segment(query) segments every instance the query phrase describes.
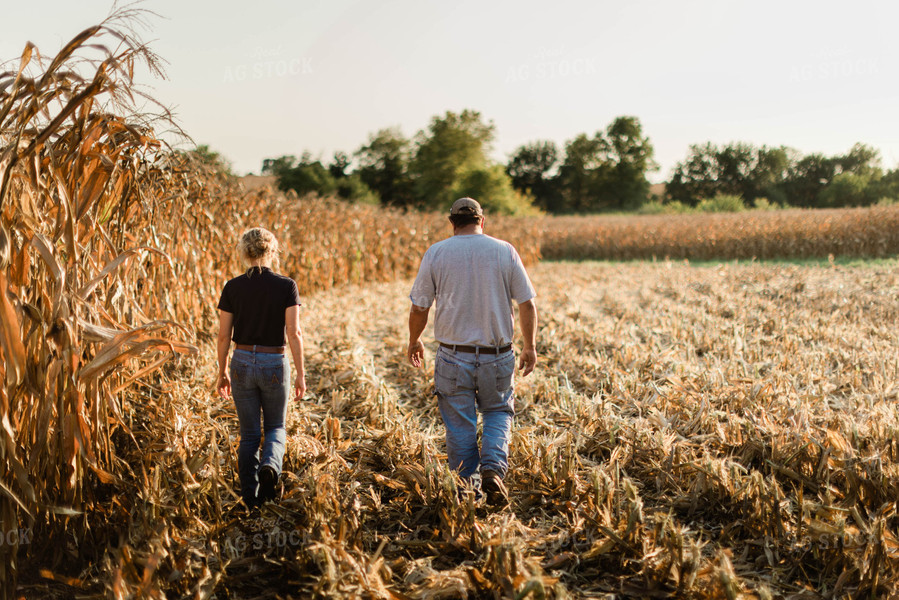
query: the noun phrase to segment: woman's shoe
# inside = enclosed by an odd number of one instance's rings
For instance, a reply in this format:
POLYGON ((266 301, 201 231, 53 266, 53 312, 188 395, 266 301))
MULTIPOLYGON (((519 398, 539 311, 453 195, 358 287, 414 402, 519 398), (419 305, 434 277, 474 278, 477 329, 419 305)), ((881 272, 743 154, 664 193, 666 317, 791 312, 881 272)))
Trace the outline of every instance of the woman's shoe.
POLYGON ((259 483, 258 498, 261 503, 275 500, 277 493, 278 473, 270 466, 267 465, 260 468, 259 473, 259 483))

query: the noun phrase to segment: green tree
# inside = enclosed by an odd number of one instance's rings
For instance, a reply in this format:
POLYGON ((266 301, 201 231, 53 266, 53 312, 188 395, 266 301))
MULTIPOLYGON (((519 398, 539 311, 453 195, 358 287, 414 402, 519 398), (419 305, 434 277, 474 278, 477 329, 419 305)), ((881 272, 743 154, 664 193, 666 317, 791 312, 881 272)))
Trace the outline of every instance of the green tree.
POLYGON ((756 151, 753 146, 743 143, 734 143, 725 146, 717 151, 716 157, 717 163, 717 172, 718 194, 735 195, 745 198, 745 193, 751 185, 751 178, 756 151))
POLYGON ((702 145, 695 144, 690 146, 688 154, 685 160, 676 164, 671 178, 666 187, 666 193, 670 200, 692 206, 696 206, 701 199, 713 197, 718 191, 717 183, 718 179, 717 147, 710 143, 702 145))
POLYGON ((877 188, 882 175, 879 153, 871 147, 857 143, 846 154, 829 157, 819 153, 807 155, 797 160, 790 170, 784 185, 787 198, 792 205, 807 207, 819 207, 857 205, 858 202, 869 203, 872 196, 877 194, 877 188), (825 192, 839 175, 844 175, 830 191, 825 192), (862 189, 871 186, 871 191, 862 189))
POLYGON ((783 146, 774 148, 763 146, 757 150, 755 164, 750 176, 751 185, 744 195, 745 202, 754 204, 756 199, 765 198, 775 205, 786 205, 788 201, 783 186, 789 172, 790 167, 795 161, 796 151, 783 146))
POLYGON ((336 192, 339 197, 349 201, 354 202, 376 205, 380 203, 380 199, 377 193, 371 190, 362 180, 357 173, 353 172, 336 180, 336 192))
POLYGON ((879 178, 882 174, 880 166, 880 156, 878 151, 871 147, 861 143, 855 143, 847 154, 837 157, 837 163, 839 166, 839 172, 843 174, 847 172, 862 176, 870 176, 873 178, 879 178))
POLYGON ((280 173, 275 173, 278 177, 278 186, 282 191, 293 190, 300 196, 312 193, 322 196, 334 195, 337 190, 336 182, 328 169, 318 160, 312 160, 310 153, 305 153, 299 162, 287 169, 283 169, 280 173))
POLYGON ((784 183, 784 189, 790 205, 804 207, 818 207, 819 194, 831 182, 837 171, 837 164, 834 158, 818 153, 813 153, 799 158, 791 167, 784 183))
POLYGON ((874 193, 878 201, 884 199, 895 202, 899 201, 899 167, 884 174, 877 182, 872 184, 874 193))
POLYGON ((559 169, 558 182, 560 201, 557 205, 562 212, 598 212, 610 210, 635 210, 648 200, 650 184, 646 178, 647 172, 658 168, 653 158, 654 151, 648 137, 643 134, 641 125, 637 117, 624 116, 616 118, 603 132, 598 132, 592 137, 582 133, 566 144, 564 158, 559 169))
POLYGON ((677 164, 666 190, 670 199, 694 206, 702 200, 721 195, 742 197, 745 203, 751 206, 757 197, 765 197, 780 203, 784 203, 785 195, 782 187, 791 168, 792 154, 786 147, 770 148, 765 146, 758 148, 750 144, 737 142, 719 147, 711 143, 691 146, 688 156, 683 162, 677 164))
POLYGON ((375 204, 379 202, 377 194, 371 191, 356 173, 345 173, 349 163, 347 155, 343 153, 337 153, 331 165, 325 167, 320 160, 315 159, 306 151, 298 162, 295 156, 289 155, 263 161, 262 173, 271 173, 277 177, 278 186, 282 191, 293 190, 299 195, 314 194, 321 196, 336 196, 349 201, 375 204))
POLYGON ((831 182, 821 190, 818 197, 817 206, 825 208, 830 207, 865 206, 876 203, 880 198, 877 186, 872 185, 874 174, 870 173, 860 174, 849 172, 841 172, 834 176, 831 182))
POLYGON ((447 112, 444 116, 433 117, 427 130, 420 131, 415 138, 413 155, 410 161, 409 168, 415 202, 420 207, 438 210, 447 210, 455 199, 462 196, 476 197, 485 207, 507 214, 518 214, 534 210, 530 201, 526 196, 513 192, 511 181, 501 165, 497 165, 488 158, 495 128, 492 122, 485 123, 478 111, 464 110, 460 113, 447 112), (490 198, 491 194, 496 194, 497 198, 490 198))
POLYGON ((262 165, 261 173, 272 175, 278 177, 286 171, 293 168, 297 162, 295 155, 282 155, 281 157, 264 159, 262 165))
POLYGON ((414 203, 412 182, 409 172, 410 150, 411 145, 409 140, 402 136, 398 128, 381 129, 369 137, 368 143, 354 153, 360 167, 356 171, 363 182, 380 197, 383 203, 398 206, 405 206, 414 203))
POLYGON ((452 191, 453 198, 468 196, 478 199, 487 214, 501 214, 517 216, 527 216, 539 214, 539 210, 533 204, 530 198, 514 189, 511 180, 505 171, 502 165, 496 164, 487 167, 468 170, 458 178, 457 182, 452 191))
POLYGON ((443 116, 433 117, 427 131, 420 131, 415 137, 415 151, 410 166, 410 172, 414 181, 414 192, 417 203, 424 207, 435 209, 449 207, 454 200, 453 194, 460 177, 468 171, 489 167, 488 156, 495 128, 492 122, 484 123, 479 112, 467 109, 458 114, 449 111, 443 116))
POLYGON ((643 134, 642 127, 638 119, 632 116, 623 116, 615 119, 606 129, 605 136, 607 153, 606 162, 612 167, 604 183, 606 188, 599 192, 606 198, 605 203, 610 204, 617 209, 635 210, 648 200, 650 184, 646 177, 647 172, 656 170, 658 166, 654 160, 654 150, 648 137, 643 134))
POLYGON ((190 153, 203 164, 211 168, 227 175, 234 175, 231 162, 218 152, 212 150, 207 144, 202 144, 195 147, 190 153))
POLYGON ((709 199, 719 195, 739 196, 749 203, 754 199, 751 191, 753 187, 751 179, 757 150, 749 144, 735 143, 720 147, 710 143, 702 145, 692 145, 687 160, 676 165, 673 176, 666 189, 669 196, 674 200, 695 206, 704 199, 709 199))
POLYGON ((609 176, 609 166, 606 162, 607 143, 600 132, 593 137, 581 133, 565 145, 565 156, 559 169, 559 183, 561 200, 559 204, 560 212, 587 212, 609 208, 598 203, 600 190, 609 176))
POLYGON ((339 151, 334 154, 332 162, 328 167, 329 172, 335 180, 343 178, 347 176, 347 170, 350 165, 350 160, 348 156, 345 152, 339 151))
POLYGON ((553 141, 537 141, 520 146, 511 157, 506 167, 506 173, 510 176, 513 187, 520 193, 533 195, 536 205, 545 210, 555 212, 559 210, 559 197, 558 180, 554 175, 559 163, 559 150, 553 141))

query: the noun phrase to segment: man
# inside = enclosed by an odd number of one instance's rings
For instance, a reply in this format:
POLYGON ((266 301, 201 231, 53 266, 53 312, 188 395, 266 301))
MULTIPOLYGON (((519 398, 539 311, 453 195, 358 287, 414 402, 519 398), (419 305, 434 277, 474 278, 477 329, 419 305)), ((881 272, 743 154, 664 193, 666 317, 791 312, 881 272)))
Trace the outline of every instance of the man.
POLYGON ((452 205, 449 218, 453 227, 453 237, 430 246, 424 255, 410 297, 408 360, 416 368, 424 366, 424 351, 421 336, 427 324, 430 306, 436 299, 435 338, 439 344, 435 360, 435 385, 439 407, 446 429, 446 442, 449 465, 468 481, 480 468, 482 489, 490 505, 503 505, 509 500, 503 480, 508 468, 508 451, 514 407, 513 393, 514 353, 511 346, 514 330, 513 301, 518 304, 523 344, 519 367, 522 377, 533 371, 536 363, 535 341, 537 325, 536 293, 513 245, 483 234, 484 216, 480 204, 472 198, 461 198, 452 205), (481 449, 477 446, 477 413, 482 415, 481 449))

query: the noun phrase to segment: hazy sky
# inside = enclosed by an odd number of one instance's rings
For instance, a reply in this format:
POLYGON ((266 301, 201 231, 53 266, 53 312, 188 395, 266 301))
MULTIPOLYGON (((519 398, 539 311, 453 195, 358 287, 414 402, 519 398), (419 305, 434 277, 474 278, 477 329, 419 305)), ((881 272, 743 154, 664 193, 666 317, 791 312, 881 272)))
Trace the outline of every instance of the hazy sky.
MULTIPOLYGON (((376 130, 396 125, 409 137, 427 126, 432 116, 471 107, 496 124, 495 158, 504 162, 519 145, 542 138, 561 144, 580 133, 594 134, 620 115, 637 115, 653 144, 660 169, 650 180, 664 181, 692 143, 741 141, 832 154, 845 152, 857 141, 878 148, 887 169, 899 165, 899 2, 873 2, 761 0, 610 1, 498 2, 299 0, 149 0, 139 5, 158 14, 141 34, 167 62, 167 80, 143 78, 157 99, 174 109, 180 124, 198 144, 208 144, 231 160, 237 172, 259 172, 263 158, 310 151, 328 161, 336 150, 355 151, 376 130)), ((32 3, 4 2, 0 24, 0 59, 16 59, 29 39, 46 55, 52 55, 76 33, 108 16, 112 2, 97 0, 44 0, 32 3)))

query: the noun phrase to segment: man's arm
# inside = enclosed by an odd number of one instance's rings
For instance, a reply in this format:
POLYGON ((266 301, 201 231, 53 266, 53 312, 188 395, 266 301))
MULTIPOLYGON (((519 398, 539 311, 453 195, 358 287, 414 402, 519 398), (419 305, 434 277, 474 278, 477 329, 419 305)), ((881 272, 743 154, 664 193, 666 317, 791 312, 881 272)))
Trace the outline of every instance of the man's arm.
POLYGON ((294 389, 295 391, 294 400, 300 400, 304 395, 306 390, 303 341, 302 332, 299 321, 299 305, 294 305, 287 308, 285 312, 286 335, 293 359, 294 364, 297 374, 294 383, 294 389))
POLYGON ((412 304, 409 315, 409 344, 407 352, 407 357, 409 361, 414 367, 419 368, 423 366, 424 362, 424 346, 421 340, 421 336, 427 326, 430 307, 425 308, 412 304))
POLYGON ((217 389, 221 397, 226 398, 230 395, 231 389, 231 383, 227 368, 228 353, 230 349, 233 326, 233 314, 220 309, 219 312, 219 329, 217 341, 217 352, 219 371, 217 381, 217 389))
POLYGON ((523 348, 521 354, 519 368, 522 372, 522 377, 526 376, 534 370, 537 358, 535 345, 538 319, 536 304, 535 300, 531 299, 518 305, 520 324, 523 340, 523 348))

